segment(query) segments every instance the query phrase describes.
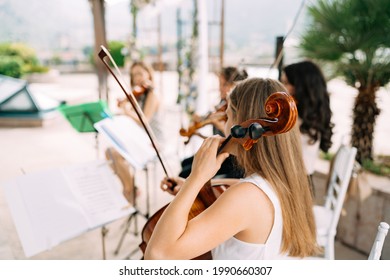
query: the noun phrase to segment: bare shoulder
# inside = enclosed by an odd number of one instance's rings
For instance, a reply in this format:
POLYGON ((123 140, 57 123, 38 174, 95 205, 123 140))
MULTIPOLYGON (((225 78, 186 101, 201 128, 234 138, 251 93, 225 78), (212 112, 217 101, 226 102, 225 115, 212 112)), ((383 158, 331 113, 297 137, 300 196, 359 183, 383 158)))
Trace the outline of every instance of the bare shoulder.
POLYGON ((249 209, 250 212, 256 209, 260 210, 262 212, 266 212, 273 211, 273 207, 272 203, 270 199, 264 191, 260 188, 252 183, 248 182, 239 182, 229 187, 221 196, 218 200, 224 201, 232 205, 236 205, 242 209, 249 209))
POLYGON ((263 192, 261 188, 250 182, 242 181, 240 181, 232 185, 227 189, 226 194, 231 194, 237 196, 241 196, 245 197, 248 196, 252 196, 254 195, 258 197, 256 198, 262 197, 268 199, 268 196, 263 192))

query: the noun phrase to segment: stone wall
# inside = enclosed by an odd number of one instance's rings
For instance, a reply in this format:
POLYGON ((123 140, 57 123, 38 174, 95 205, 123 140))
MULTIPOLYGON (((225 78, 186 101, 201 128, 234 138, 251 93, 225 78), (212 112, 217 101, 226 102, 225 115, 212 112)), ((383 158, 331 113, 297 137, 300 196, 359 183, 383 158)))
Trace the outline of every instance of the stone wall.
MULTIPOLYGON (((367 172, 363 172, 357 176, 356 184, 351 185, 348 194, 344 203, 343 211, 338 226, 337 238, 343 242, 364 253, 369 254, 376 235, 378 226, 381 220, 390 224, 390 179, 385 177, 373 175, 367 172)), ((382 259, 390 259, 390 238, 386 237, 382 253, 382 259)))
MULTIPOLYGON (((369 255, 373 243, 376 235, 378 226, 381 220, 390 224, 390 178, 381 176, 377 176, 367 172, 362 172, 354 179, 352 179, 347 194, 344 205, 338 225, 336 238, 345 244, 365 254, 369 255)), ((327 174, 320 173, 316 172, 313 179, 316 190, 315 196, 317 204, 323 204, 324 200, 327 178, 327 174)), ((381 259, 390 259, 390 238, 388 234, 382 252, 381 259)))

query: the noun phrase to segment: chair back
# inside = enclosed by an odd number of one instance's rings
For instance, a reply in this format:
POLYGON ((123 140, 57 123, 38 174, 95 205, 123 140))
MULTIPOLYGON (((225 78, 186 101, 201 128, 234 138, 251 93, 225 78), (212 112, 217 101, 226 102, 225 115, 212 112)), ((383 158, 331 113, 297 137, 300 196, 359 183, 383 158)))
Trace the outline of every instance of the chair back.
POLYGON ((372 247, 371 250, 368 260, 379 260, 381 255, 384 242, 389 229, 389 224, 385 223, 386 222, 381 222, 378 227, 378 229, 376 237, 372 247))
POLYGON ((342 144, 337 152, 333 161, 332 167, 330 171, 329 176, 330 176, 328 185, 327 194, 324 207, 332 211, 333 211, 333 217, 329 228, 335 231, 339 220, 342 208, 349 184, 351 177, 354 165, 357 149, 354 147, 350 147, 342 144))

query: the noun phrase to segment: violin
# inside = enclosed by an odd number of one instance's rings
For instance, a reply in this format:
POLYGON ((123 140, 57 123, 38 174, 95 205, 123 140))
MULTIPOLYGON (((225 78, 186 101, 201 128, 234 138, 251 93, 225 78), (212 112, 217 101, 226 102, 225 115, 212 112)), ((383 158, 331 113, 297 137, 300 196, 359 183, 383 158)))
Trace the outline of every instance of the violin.
POLYGON ((137 98, 141 96, 145 93, 146 93, 152 89, 151 82, 146 82, 139 85, 134 86, 132 91, 133 95, 137 98))
MULTIPOLYGON (((276 92, 269 96, 265 104, 265 110, 268 117, 259 119, 251 119, 244 122, 231 128, 231 133, 224 141, 218 149, 218 154, 224 152, 229 152, 233 141, 243 146, 246 151, 250 150, 255 143, 263 136, 271 136, 287 132, 294 126, 298 116, 296 105, 293 98, 285 92, 276 92)), ((197 216, 209 207, 217 198, 224 189, 222 185, 212 185, 210 181, 203 186, 195 200, 188 215, 189 220, 197 216)), ((142 242, 139 246, 142 252, 145 253, 146 248, 155 227, 158 221, 169 203, 155 213, 145 224, 141 234, 142 238, 142 242)), ((211 259, 211 251, 206 253, 193 259, 200 260, 211 259)))
MULTIPOLYGON (((133 87, 132 92, 133 96, 137 99, 144 94, 152 90, 151 82, 146 82, 140 85, 137 85, 133 87)), ((126 98, 122 98, 124 99, 118 99, 117 104, 118 107, 121 107, 123 104, 128 102, 128 99, 126 98)))
POLYGON ((218 104, 213 108, 215 108, 215 112, 225 112, 227 108, 228 104, 227 105, 227 100, 225 97, 223 100, 222 98, 219 104, 218 104))
POLYGON ((227 117, 225 112, 227 108, 227 101, 226 99, 222 99, 219 104, 215 106, 215 110, 214 112, 210 112, 205 116, 198 121, 196 121, 192 124, 186 129, 182 128, 179 131, 180 135, 186 137, 187 137, 187 140, 183 143, 188 144, 192 136, 197 135, 203 138, 205 138, 204 136, 197 132, 197 130, 209 124, 211 124, 215 121, 226 121, 227 117), (213 116, 216 113, 220 113, 217 117, 213 116))

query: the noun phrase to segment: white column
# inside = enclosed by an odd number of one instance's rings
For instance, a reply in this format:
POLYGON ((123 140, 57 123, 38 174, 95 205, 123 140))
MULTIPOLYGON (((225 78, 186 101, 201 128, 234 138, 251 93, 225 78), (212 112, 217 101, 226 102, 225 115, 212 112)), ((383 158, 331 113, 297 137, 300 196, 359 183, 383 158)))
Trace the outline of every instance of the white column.
POLYGON ((209 110, 209 106, 208 102, 209 98, 207 97, 208 91, 207 87, 208 83, 208 29, 207 8, 207 4, 206 0, 197 0, 198 10, 199 33, 198 58, 199 63, 197 65, 198 81, 198 95, 196 103, 196 113, 201 116, 206 114, 209 110))
MULTIPOLYGON (((209 99, 207 95, 208 91, 207 84, 208 86, 208 31, 207 8, 207 4, 206 0, 197 0, 198 14, 198 48, 196 56, 197 61, 196 66, 196 75, 197 89, 198 93, 195 106, 195 111, 197 115, 202 116, 206 115, 209 110, 209 99)), ((195 153, 203 142, 202 138, 195 136, 191 138, 190 147, 191 155, 195 153)), ((203 135, 208 136, 212 134, 211 126, 205 126, 197 131, 203 135)))

